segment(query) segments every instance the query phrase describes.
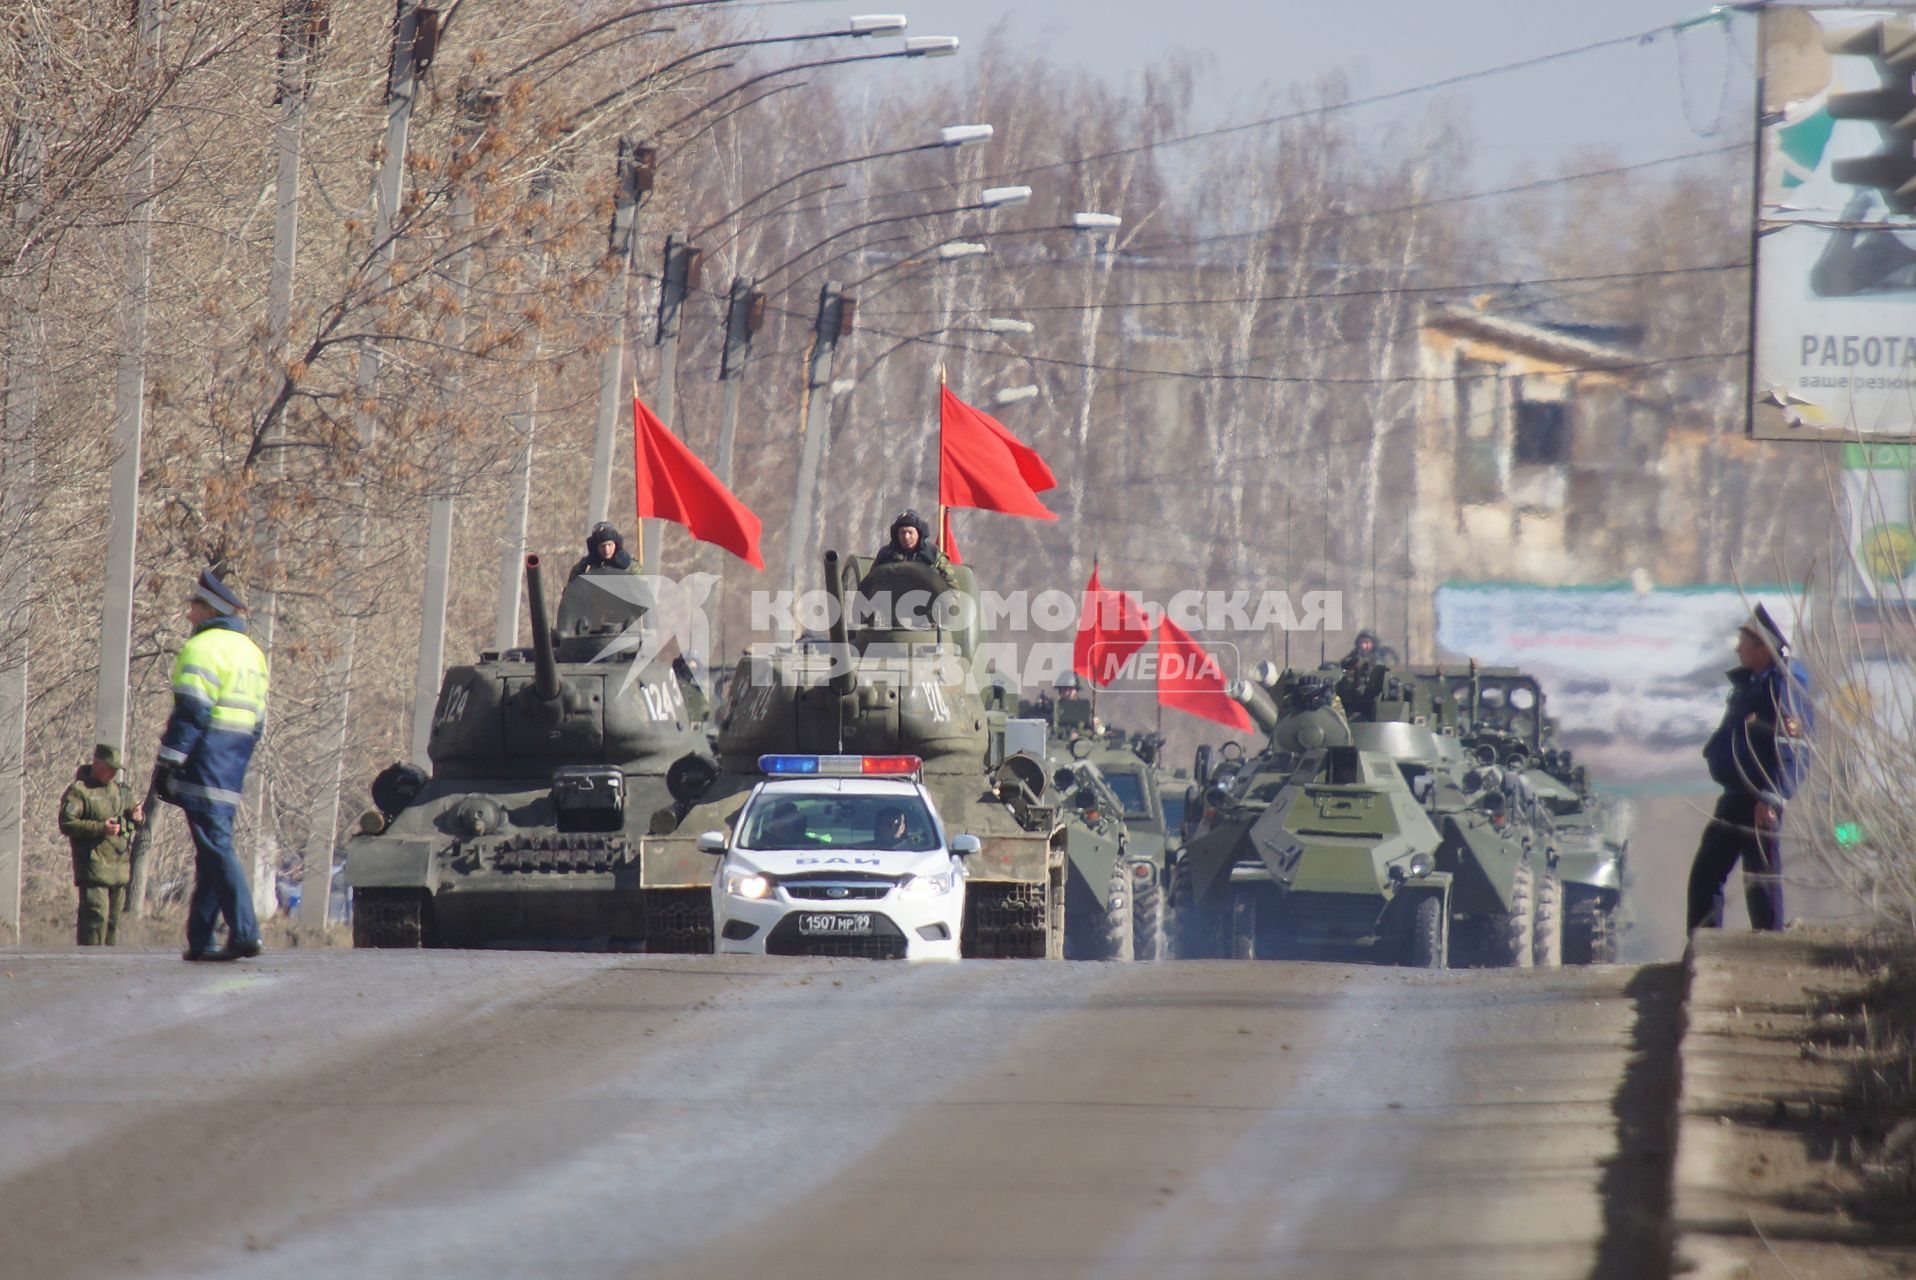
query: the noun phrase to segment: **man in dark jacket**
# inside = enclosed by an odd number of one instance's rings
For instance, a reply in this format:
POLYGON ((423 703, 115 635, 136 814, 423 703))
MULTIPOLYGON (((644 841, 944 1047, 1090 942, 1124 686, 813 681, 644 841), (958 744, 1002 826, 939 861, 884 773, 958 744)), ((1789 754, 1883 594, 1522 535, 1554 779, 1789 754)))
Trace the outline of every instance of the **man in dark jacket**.
POLYGON ((589 533, 586 540, 586 554, 572 568, 568 580, 587 572, 634 572, 633 556, 623 547, 623 539, 615 527, 605 522, 599 522, 589 533))
POLYGON ((77 941, 80 946, 117 945, 119 921, 130 876, 129 843, 134 827, 145 820, 144 808, 135 801, 130 789, 116 778, 122 764, 120 752, 109 744, 98 744, 91 759, 61 796, 58 827, 70 843, 75 884, 79 893, 77 941))
POLYGON ((915 562, 934 568, 949 584, 952 578, 950 561, 932 539, 929 524, 913 510, 907 509, 897 516, 890 526, 888 543, 874 556, 874 565, 883 565, 896 562, 915 562))
POLYGON ((1788 641, 1766 609, 1759 604, 1737 635, 1738 668, 1728 673, 1732 685, 1723 720, 1703 749, 1713 780, 1723 789, 1692 865, 1688 888, 1688 929, 1722 927, 1725 880, 1741 860, 1750 922, 1758 930, 1781 930, 1785 925, 1779 839, 1783 810, 1807 768, 1807 735, 1814 729, 1806 673, 1790 656, 1788 641))

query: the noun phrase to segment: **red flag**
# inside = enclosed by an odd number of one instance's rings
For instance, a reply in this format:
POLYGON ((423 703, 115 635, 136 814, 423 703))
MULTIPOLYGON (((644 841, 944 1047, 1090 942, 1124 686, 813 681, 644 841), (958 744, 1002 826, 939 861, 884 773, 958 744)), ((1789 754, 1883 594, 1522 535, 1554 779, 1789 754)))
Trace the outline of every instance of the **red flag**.
POLYGON ((1108 686, 1126 661, 1150 639, 1148 619, 1141 604, 1131 594, 1102 588, 1096 565, 1084 591, 1073 654, 1073 671, 1101 687, 1108 686))
POLYGON ((958 565, 963 563, 956 545, 952 527, 950 509, 945 509, 942 514, 941 547, 951 564, 958 565))
POLYGON ((1168 619, 1164 617, 1158 624, 1158 697, 1162 705, 1207 719, 1246 733, 1255 732, 1255 726, 1243 705, 1229 695, 1222 671, 1217 660, 1168 619))
POLYGON ((711 474, 708 468, 634 395, 635 479, 637 516, 672 521, 686 527, 696 539, 718 545, 763 571, 764 565, 759 551, 760 519, 711 474))
POLYGON ((1044 519, 1057 519, 1038 499, 1036 493, 1056 487, 1056 479, 1038 454, 1015 438, 999 421, 957 399, 947 388, 941 388, 940 502, 947 506, 989 510, 1044 519))

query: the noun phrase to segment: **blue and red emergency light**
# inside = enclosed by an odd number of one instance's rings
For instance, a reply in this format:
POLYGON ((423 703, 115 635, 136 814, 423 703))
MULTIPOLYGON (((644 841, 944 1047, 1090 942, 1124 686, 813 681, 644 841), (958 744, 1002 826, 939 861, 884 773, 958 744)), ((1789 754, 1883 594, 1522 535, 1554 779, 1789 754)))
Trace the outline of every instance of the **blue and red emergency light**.
POLYGON ((772 776, 903 776, 917 775, 922 766, 921 758, 911 755, 866 756, 852 755, 802 755, 769 754, 759 757, 759 767, 763 773, 772 776))

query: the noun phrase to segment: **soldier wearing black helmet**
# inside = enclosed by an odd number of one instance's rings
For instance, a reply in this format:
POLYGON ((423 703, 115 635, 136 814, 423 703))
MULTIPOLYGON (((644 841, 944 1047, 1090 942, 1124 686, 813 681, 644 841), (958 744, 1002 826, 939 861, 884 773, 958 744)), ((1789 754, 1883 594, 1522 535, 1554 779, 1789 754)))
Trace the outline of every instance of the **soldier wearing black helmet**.
POLYGON ((1341 663, 1345 670, 1366 663, 1382 666, 1396 666, 1399 657, 1394 650, 1382 643, 1376 633, 1368 629, 1359 630, 1352 648, 1341 663))
POLYGON ((895 518, 889 529, 889 540, 874 557, 875 566, 907 561, 933 567, 949 585, 953 580, 949 559, 932 539, 929 524, 912 509, 906 509, 895 518))
POLYGON ((633 558, 624 546, 622 536, 611 523, 601 522, 593 527, 586 539, 586 553, 572 568, 568 580, 588 572, 616 572, 631 573, 637 571, 633 558))

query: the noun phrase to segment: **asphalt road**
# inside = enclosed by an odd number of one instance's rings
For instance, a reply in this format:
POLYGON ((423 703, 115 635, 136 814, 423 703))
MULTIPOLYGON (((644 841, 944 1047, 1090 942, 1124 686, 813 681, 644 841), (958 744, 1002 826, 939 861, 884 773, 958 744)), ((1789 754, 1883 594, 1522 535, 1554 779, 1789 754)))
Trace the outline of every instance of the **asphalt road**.
POLYGON ((0 1270, 11 1280, 74 1276, 293 1277, 927 1277, 1636 1276, 1654 1251, 1666 1148, 1652 1124, 1676 976, 1670 969, 1431 974, 1348 966, 1218 962, 1121 965, 972 962, 955 966, 531 954, 280 952, 236 966, 185 966, 173 954, 0 952, 0 1270))

